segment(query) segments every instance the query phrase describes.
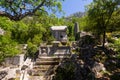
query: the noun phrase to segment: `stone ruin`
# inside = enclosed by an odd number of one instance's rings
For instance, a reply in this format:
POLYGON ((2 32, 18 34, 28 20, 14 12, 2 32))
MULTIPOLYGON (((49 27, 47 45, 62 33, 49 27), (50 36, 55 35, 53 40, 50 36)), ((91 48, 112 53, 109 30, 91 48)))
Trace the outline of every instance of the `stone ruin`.
MULTIPOLYGON (((4 74, 0 74, 1 75, 1 79, 6 80, 10 79, 11 78, 19 78, 21 80, 35 80, 40 79, 38 80, 43 80, 44 75, 49 75, 47 76, 51 75, 50 76, 54 75, 54 71, 55 69, 60 63, 62 59, 68 59, 71 55, 71 49, 72 49, 70 45, 67 44, 68 40, 67 33, 67 26, 53 26, 50 28, 53 36, 53 37, 57 40, 52 42, 52 45, 41 44, 39 47, 38 59, 37 57, 36 61, 32 62, 32 60, 28 58, 24 61, 24 55, 15 56, 15 57, 6 58, 4 63, 6 66, 5 70, 3 69, 1 70, 5 71, 6 69, 6 73, 4 74), (12 74, 9 73, 13 72, 12 73, 12 74)), ((74 46, 75 49, 75 41, 72 45, 74 46)), ((46 80, 49 80, 48 78, 50 78, 49 76, 46 80)), ((25 48, 26 50, 26 47, 25 48)), ((51 80, 53 79, 50 79, 51 80)))
POLYGON ((67 29, 67 26, 53 26, 49 29, 51 29, 52 34, 57 41, 67 41, 67 31, 66 33, 67 29))
POLYGON ((11 57, 9 57, 5 59, 4 64, 6 66, 17 66, 21 65, 24 61, 24 54, 22 54, 17 56, 11 57))
POLYGON ((41 45, 39 48, 39 55, 44 55, 51 56, 55 56, 59 55, 64 56, 64 55, 71 54, 71 50, 70 46, 57 46, 60 44, 56 45, 53 45, 55 44, 57 43, 52 43, 54 44, 52 45, 41 45))
POLYGON ((52 44, 52 45, 41 44, 39 48, 39 55, 45 55, 49 56, 54 55, 62 55, 71 54, 71 49, 69 45, 68 46, 62 45, 64 46, 60 46, 59 47, 60 43, 65 43, 66 44, 68 40, 67 39, 67 31, 66 33, 67 29, 67 26, 53 26, 50 28, 53 36, 56 40, 57 41, 53 41, 52 44))
POLYGON ((80 32, 79 29, 79 25, 77 21, 74 25, 74 36, 75 36, 80 32))
POLYGON ((55 39, 55 41, 52 41, 52 45, 47 45, 46 43, 42 43, 39 47, 39 50, 38 57, 35 61, 34 65, 33 66, 32 74, 33 76, 32 75, 33 80, 37 78, 38 79, 40 79, 41 78, 40 76, 42 75, 42 79, 41 80, 43 80, 44 77, 45 79, 46 80, 52 80, 52 76, 54 76, 55 72, 56 69, 59 64, 60 64, 61 60, 66 59, 68 59, 70 57, 71 53, 71 49, 70 45, 67 45, 68 40, 67 35, 67 26, 53 26, 49 29, 51 29, 52 34, 55 39))

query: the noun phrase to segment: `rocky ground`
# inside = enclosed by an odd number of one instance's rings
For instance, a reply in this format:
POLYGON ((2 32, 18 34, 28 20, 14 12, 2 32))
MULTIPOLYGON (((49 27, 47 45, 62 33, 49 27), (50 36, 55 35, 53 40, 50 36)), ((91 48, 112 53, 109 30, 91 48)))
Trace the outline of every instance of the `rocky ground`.
POLYGON ((12 65, 11 65, 7 67, 1 67, 0 72, 0 80, 12 80, 16 79, 23 80, 29 80, 29 75, 27 73, 27 69, 32 69, 33 67, 33 62, 30 61, 32 60, 28 58, 23 62, 24 63, 18 66, 12 65))
POLYGON ((118 58, 116 58, 116 54, 118 54, 113 51, 113 50, 106 47, 103 48, 103 47, 95 45, 95 41, 93 40, 94 38, 90 36, 87 36, 87 40, 86 37, 84 37, 76 44, 80 44, 78 45, 78 49, 76 49, 76 54, 73 54, 69 60, 66 60, 61 63, 58 67, 56 71, 56 73, 54 77, 53 76, 53 80, 120 80, 120 59, 118 58))

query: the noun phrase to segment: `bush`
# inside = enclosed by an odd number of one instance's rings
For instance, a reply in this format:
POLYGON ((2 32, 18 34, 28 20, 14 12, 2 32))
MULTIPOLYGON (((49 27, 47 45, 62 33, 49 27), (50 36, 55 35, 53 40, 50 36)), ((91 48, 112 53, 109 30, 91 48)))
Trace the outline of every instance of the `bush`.
POLYGON ((28 42, 27 52, 26 56, 27 54, 27 57, 34 58, 35 56, 35 54, 37 51, 38 50, 36 45, 35 45, 30 42, 28 42))
POLYGON ((56 74, 53 78, 53 80, 75 80, 75 74, 74 69, 75 71, 75 64, 74 66, 73 62, 68 62, 70 61, 66 62, 61 66, 59 66, 56 70, 56 74))
POLYGON ((114 43, 115 41, 116 40, 111 37, 108 37, 107 39, 108 43, 114 43))
POLYGON ((90 35, 86 35, 86 36, 81 37, 79 41, 79 46, 82 47, 85 45, 95 45, 96 43, 95 39, 91 36, 90 35))
POLYGON ((117 53, 116 57, 119 58, 120 58, 120 38, 119 38, 115 40, 114 41, 113 43, 109 43, 109 48, 111 48, 117 53))
POLYGON ((114 41, 114 47, 117 53, 120 53, 120 38, 118 38, 118 39, 114 41))
POLYGON ((120 80, 120 72, 116 72, 118 73, 114 73, 111 77, 111 80, 120 80))

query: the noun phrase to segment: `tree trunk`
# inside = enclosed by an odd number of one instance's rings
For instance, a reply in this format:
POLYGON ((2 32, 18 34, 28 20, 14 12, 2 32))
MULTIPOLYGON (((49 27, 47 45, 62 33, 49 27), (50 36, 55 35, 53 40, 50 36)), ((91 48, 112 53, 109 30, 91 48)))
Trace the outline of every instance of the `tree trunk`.
POLYGON ((104 48, 105 47, 105 43, 106 35, 106 31, 104 31, 103 34, 103 40, 102 47, 104 48))

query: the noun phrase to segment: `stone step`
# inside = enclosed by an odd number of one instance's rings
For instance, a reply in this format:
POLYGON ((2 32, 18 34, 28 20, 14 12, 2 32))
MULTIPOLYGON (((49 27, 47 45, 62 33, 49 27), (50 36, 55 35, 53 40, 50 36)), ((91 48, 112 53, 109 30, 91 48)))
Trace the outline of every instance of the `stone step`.
POLYGON ((49 56, 53 57, 56 56, 57 57, 62 56, 66 57, 67 56, 71 56, 71 54, 56 54, 48 55, 44 55, 40 54, 39 56, 41 57, 42 56, 49 56))
POLYGON ((35 72, 37 73, 33 73, 32 76, 44 76, 45 74, 45 72, 35 72))
POLYGON ((45 76, 32 76, 27 80, 47 80, 43 77, 45 76))
POLYGON ((47 74, 48 74, 49 70, 50 71, 54 72, 55 68, 51 68, 49 69, 33 69, 32 75, 35 76, 41 76, 47 74))
POLYGON ((37 61, 35 62, 40 61, 59 61, 61 59, 59 58, 39 58, 35 60, 37 61))
POLYGON ((58 65, 59 63, 59 61, 36 61, 35 65, 58 65))
POLYGON ((35 65, 34 64, 33 69, 46 69, 47 67, 47 69, 51 66, 49 65, 35 65))
POLYGON ((45 75, 45 74, 47 70, 42 69, 44 70, 40 69, 42 70, 33 69, 32 72, 32 76, 41 76, 45 75))
MULTIPOLYGON (((50 65, 36 65, 32 68, 35 69, 48 69, 52 66, 50 65)), ((54 66, 55 69, 57 66, 54 66)))
POLYGON ((56 57, 38 57, 40 58, 36 59, 36 63, 38 61, 59 61, 65 59, 63 60, 68 59, 70 58, 68 57, 60 57, 62 58, 56 57))
POLYGON ((63 57, 67 56, 71 56, 71 54, 54 54, 54 56, 65 56, 63 57))
POLYGON ((40 72, 44 72, 48 71, 47 67, 46 69, 42 69, 38 68, 40 69, 32 69, 37 71, 40 72))

